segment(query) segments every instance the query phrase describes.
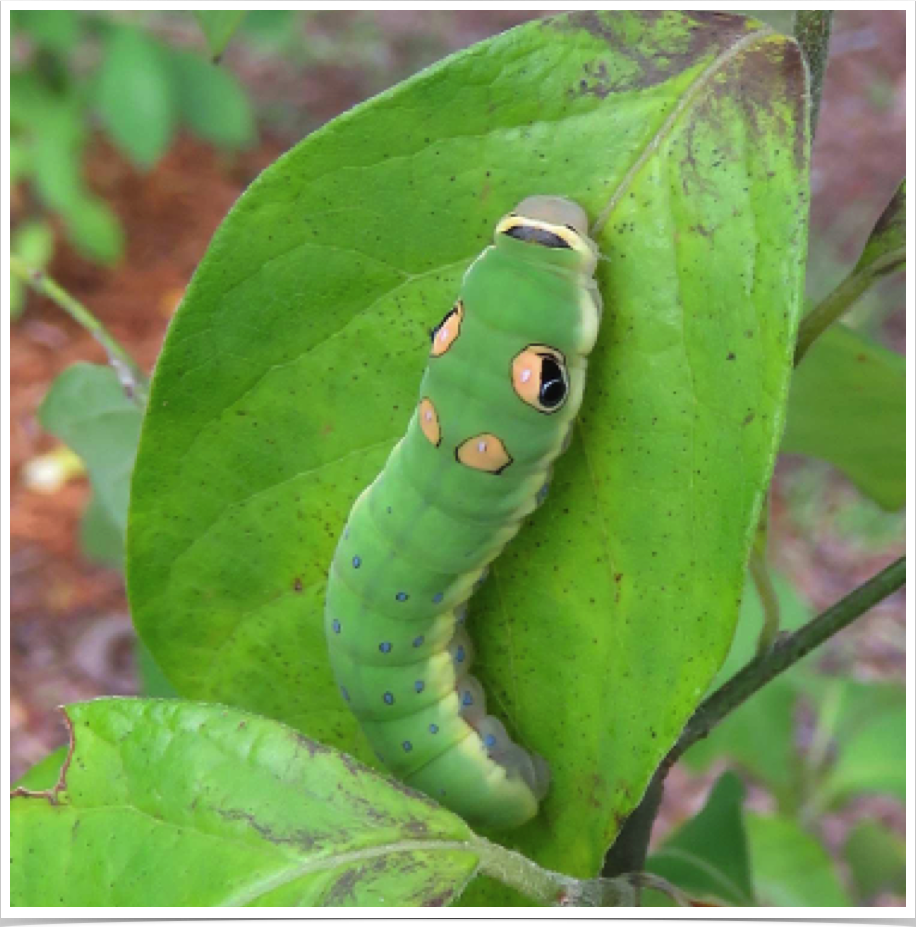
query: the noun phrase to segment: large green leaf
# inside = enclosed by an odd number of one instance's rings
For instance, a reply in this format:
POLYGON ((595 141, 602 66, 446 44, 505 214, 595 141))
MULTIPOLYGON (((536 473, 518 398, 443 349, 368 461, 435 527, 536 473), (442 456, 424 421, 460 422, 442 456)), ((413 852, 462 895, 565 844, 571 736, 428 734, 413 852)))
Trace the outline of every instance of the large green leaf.
POLYGON ((324 127, 267 170, 240 200, 214 239, 175 319, 158 366, 133 485, 129 540, 129 590, 138 627, 160 665, 182 694, 248 706, 364 758, 368 750, 332 684, 321 623, 325 573, 347 509, 376 474, 413 411, 429 330, 451 303, 468 263, 487 244, 496 218, 527 194, 550 191, 574 197, 595 217, 605 315, 580 424, 552 484, 551 498, 500 560, 471 611, 481 673, 494 705, 524 742, 549 758, 555 779, 541 816, 510 839, 547 866, 589 877, 721 663, 733 633, 749 547, 782 424, 806 238, 806 123, 803 69, 794 45, 755 22, 721 14, 578 13, 521 27, 452 57, 324 127))
POLYGON ((867 495, 889 510, 903 507, 906 497, 905 359, 841 325, 834 325, 814 343, 793 376, 786 430, 781 451, 789 453, 798 453, 827 460, 840 469, 867 495))
POLYGON ((466 824, 430 801, 277 723, 218 706, 172 701, 107 699, 71 706, 72 750, 62 789, 14 795, 11 806, 11 905, 16 906, 276 906, 423 905, 448 903, 469 879, 478 863, 466 824))

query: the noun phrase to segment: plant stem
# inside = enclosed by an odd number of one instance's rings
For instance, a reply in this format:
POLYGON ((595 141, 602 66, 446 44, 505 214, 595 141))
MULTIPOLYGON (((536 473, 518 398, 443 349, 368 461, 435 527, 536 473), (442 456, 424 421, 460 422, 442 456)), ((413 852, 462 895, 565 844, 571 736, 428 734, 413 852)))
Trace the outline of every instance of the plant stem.
POLYGON ((803 52, 809 71, 811 108, 810 113, 810 131, 813 140, 818 119, 825 73, 829 56, 829 44, 834 13, 830 10, 797 10, 795 16, 793 32, 803 52))
POLYGON ((635 906, 637 902, 637 888, 651 888, 666 893, 681 905, 688 904, 685 896, 664 879, 647 873, 632 873, 613 878, 578 879, 541 867, 523 855, 498 845, 478 836, 464 846, 479 857, 481 873, 494 878, 534 900, 548 906, 580 906, 584 907, 635 906))
POLYGON ((901 557, 896 561, 840 601, 795 632, 776 641, 770 649, 753 660, 702 703, 688 722, 680 737, 663 762, 663 767, 670 768, 690 746, 707 736, 715 726, 771 680, 788 669, 825 641, 850 624, 879 602, 904 585, 906 578, 905 559, 901 557))
POLYGON ((651 831, 661 803, 665 778, 657 775, 652 778, 640 803, 627 819, 605 859, 602 874, 606 876, 617 876, 627 872, 638 872, 644 869, 651 831))
POLYGON ((819 305, 803 318, 799 328, 794 361, 797 367, 813 343, 825 330, 842 316, 875 281, 902 267, 905 261, 905 250, 902 248, 889 251, 867 266, 854 269, 819 305))
POLYGON ((667 773, 688 748, 708 735, 714 727, 772 679, 784 672, 821 644, 854 621, 879 602, 904 585, 906 579, 905 560, 900 558, 826 611, 792 634, 779 639, 765 652, 759 655, 703 702, 691 717, 678 740, 658 767, 642 800, 630 816, 608 854, 603 871, 606 876, 618 875, 620 864, 628 866, 637 859, 645 860, 653 822, 660 804, 667 773))
POLYGON ((755 546, 751 553, 749 561, 749 571, 755 586, 761 604, 763 619, 757 643, 757 653, 761 654, 767 651, 773 644, 779 631, 780 625, 780 609, 779 600, 768 567, 765 551, 755 546))
POLYGON ((18 256, 10 255, 10 269, 12 274, 36 291, 50 300, 67 313, 93 336, 105 349, 109 362, 116 372, 126 392, 141 406, 145 406, 148 394, 148 378, 127 350, 121 345, 92 313, 51 278, 41 271, 32 271, 18 256))

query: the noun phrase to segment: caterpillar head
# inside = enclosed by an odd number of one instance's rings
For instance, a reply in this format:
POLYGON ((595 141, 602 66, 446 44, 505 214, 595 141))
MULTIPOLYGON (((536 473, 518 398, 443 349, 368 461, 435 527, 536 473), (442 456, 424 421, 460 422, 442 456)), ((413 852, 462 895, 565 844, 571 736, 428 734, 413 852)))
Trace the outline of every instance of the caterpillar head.
POLYGON ((524 199, 509 213, 500 220, 495 229, 495 239, 497 243, 505 238, 511 238, 541 249, 543 254, 548 249, 557 255, 567 254, 557 259, 565 263, 570 262, 589 275, 593 272, 597 259, 597 247, 588 235, 588 219, 585 210, 575 202, 558 196, 536 195, 524 199))

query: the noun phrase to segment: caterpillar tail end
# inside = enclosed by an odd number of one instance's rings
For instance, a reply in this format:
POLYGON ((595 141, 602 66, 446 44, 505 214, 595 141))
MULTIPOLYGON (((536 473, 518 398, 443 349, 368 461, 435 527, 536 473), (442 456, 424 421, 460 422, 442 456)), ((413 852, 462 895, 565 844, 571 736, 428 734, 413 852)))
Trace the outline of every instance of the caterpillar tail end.
POLYGON ((549 788, 550 776, 548 765, 542 757, 530 754, 513 743, 504 753, 490 757, 479 736, 468 736, 449 751, 407 778, 407 784, 426 793, 460 815, 473 825, 500 830, 517 828, 537 815, 539 804, 549 788))

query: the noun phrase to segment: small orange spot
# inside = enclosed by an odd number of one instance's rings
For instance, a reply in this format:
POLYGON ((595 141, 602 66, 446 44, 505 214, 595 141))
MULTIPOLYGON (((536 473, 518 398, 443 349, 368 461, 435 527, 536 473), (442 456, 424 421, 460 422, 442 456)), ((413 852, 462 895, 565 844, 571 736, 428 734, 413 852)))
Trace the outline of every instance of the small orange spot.
POLYGON ((470 468, 493 474, 499 474, 513 462, 501 439, 490 433, 484 433, 465 440, 456 450, 456 459, 464 465, 470 468))
POLYGON ((431 355, 437 357, 445 353, 459 336, 464 316, 464 304, 460 299, 433 332, 431 355))
POLYGON ((418 411, 420 426, 425 436, 434 446, 438 446, 441 441, 441 430, 437 413, 431 400, 427 398, 423 398, 419 404, 418 411))

